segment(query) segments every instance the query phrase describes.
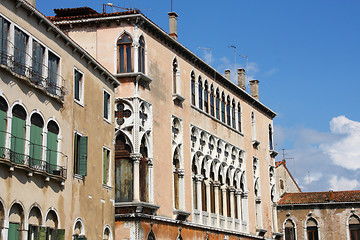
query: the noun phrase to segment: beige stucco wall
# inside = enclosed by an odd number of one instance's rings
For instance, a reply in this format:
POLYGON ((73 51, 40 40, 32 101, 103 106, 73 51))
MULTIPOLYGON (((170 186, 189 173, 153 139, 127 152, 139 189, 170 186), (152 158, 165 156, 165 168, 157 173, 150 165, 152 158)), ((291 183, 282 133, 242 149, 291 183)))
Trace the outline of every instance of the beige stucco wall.
POLYGON ((360 210, 355 204, 340 204, 336 205, 324 204, 326 205, 312 206, 305 206, 283 207, 278 207, 278 222, 279 230, 284 232, 286 220, 290 219, 294 222, 296 230, 296 239, 306 239, 306 221, 311 217, 317 221, 318 225, 319 239, 324 240, 329 240, 348 239, 348 221, 351 215, 355 214, 355 215, 359 216, 360 210))
MULTIPOLYGON (((102 149, 104 145, 111 150, 111 159, 114 159, 113 140, 114 136, 113 125, 114 117, 111 111, 111 122, 109 123, 103 120, 103 88, 111 94, 111 103, 113 107, 114 95, 114 88, 105 78, 82 58, 80 54, 73 52, 71 47, 65 45, 65 41, 61 37, 56 39, 56 35, 52 30, 48 31, 35 15, 31 15, 21 7, 15 9, 15 1, 5 1, 0 4, 0 12, 23 30, 50 49, 60 57, 60 75, 64 78, 67 94, 62 104, 40 91, 31 86, 26 85, 24 80, 15 77, 4 69, 0 69, 0 89, 3 95, 7 100, 10 108, 17 102, 21 101, 28 113, 27 122, 30 123, 29 116, 30 112, 37 110, 43 116, 45 124, 51 118, 55 119, 59 126, 61 138, 58 150, 67 155, 67 161, 57 163, 67 168, 67 178, 62 186, 60 182, 51 179, 47 183, 44 176, 35 174, 30 178, 25 171, 15 168, 15 172, 9 172, 9 167, 3 164, 0 165, 0 198, 7 214, 13 202, 19 202, 24 207, 26 219, 30 211, 30 207, 35 203, 40 207, 44 220, 47 211, 53 208, 58 214, 60 224, 59 228, 65 229, 66 233, 65 239, 71 239, 76 218, 81 218, 84 224, 86 236, 90 239, 102 239, 104 225, 109 225, 113 231, 114 223, 113 190, 109 188, 104 188, 102 184, 102 149), (74 130, 88 137, 87 177, 80 179, 73 176, 73 160, 74 130), (74 67, 78 68, 84 75, 84 102, 83 107, 73 101, 73 89, 74 67)), ((111 175, 112 182, 110 188, 114 183, 114 176, 111 175)), ((113 162, 110 167, 114 167, 113 162)))
POLYGON ((283 194, 288 193, 293 193, 300 192, 300 190, 297 185, 295 181, 292 177, 287 169, 284 165, 284 163, 280 165, 275 169, 276 179, 276 185, 278 193, 279 199, 283 194), (283 181, 283 183, 281 186, 280 182, 283 181))
MULTIPOLYGON (((250 232, 255 233, 255 216, 254 183, 252 165, 253 157, 258 157, 260 165, 260 183, 262 206, 263 228, 271 230, 271 208, 269 174, 269 166, 275 165, 269 154, 269 146, 268 127, 272 120, 250 104, 237 97, 231 89, 227 89, 208 75, 180 56, 172 49, 160 42, 147 32, 121 22, 120 27, 113 23, 108 27, 103 23, 97 28, 96 33, 91 32, 91 36, 97 35, 95 40, 82 37, 89 32, 91 27, 83 26, 79 30, 76 26, 68 32, 69 36, 77 41, 87 50, 92 51, 90 45, 96 42, 97 49, 96 54, 99 61, 111 71, 115 73, 116 51, 116 41, 124 30, 136 38, 143 34, 146 43, 147 57, 147 75, 153 79, 148 89, 140 87, 139 97, 152 104, 153 118, 154 182, 154 203, 160 206, 157 215, 173 218, 173 208, 172 193, 172 159, 171 124, 172 115, 182 118, 183 128, 183 145, 185 177, 185 195, 186 211, 192 212, 191 155, 190 128, 191 124, 203 129, 245 151, 246 171, 246 182, 249 193, 249 204, 250 232), (197 82, 198 76, 201 75, 202 79, 214 84, 214 88, 218 87, 237 101, 241 100, 242 112, 243 135, 199 110, 191 106, 190 98, 190 72, 194 70, 197 82), (180 72, 181 84, 181 95, 186 98, 181 107, 174 104, 172 96, 172 60, 177 57, 180 72), (257 150, 252 146, 251 127, 251 114, 254 110, 256 121, 256 137, 261 142, 257 150)), ((135 89, 133 83, 122 83, 121 90, 117 92, 117 97, 132 97, 135 89)), ((271 231, 268 231, 267 236, 271 236, 271 231)), ((96 31, 92 27, 91 31, 96 31)))

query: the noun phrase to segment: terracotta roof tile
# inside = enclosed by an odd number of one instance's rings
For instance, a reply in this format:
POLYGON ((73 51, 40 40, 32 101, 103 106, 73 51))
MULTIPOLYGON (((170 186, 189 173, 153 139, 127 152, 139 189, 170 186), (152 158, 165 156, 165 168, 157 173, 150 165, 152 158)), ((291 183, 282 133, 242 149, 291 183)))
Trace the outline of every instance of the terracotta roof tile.
POLYGON ((317 192, 310 192, 290 193, 286 193, 278 202, 279 205, 298 204, 321 203, 327 203, 331 202, 335 203, 354 202, 360 202, 360 190, 354 190, 350 191, 339 191, 317 192))

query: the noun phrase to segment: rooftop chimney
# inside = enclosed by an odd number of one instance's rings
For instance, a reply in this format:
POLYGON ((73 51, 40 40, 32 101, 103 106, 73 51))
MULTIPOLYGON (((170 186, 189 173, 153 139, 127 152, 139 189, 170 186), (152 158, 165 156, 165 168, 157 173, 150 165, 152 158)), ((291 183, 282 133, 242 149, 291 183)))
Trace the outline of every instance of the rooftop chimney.
POLYGON ((244 90, 246 89, 245 80, 245 69, 241 68, 239 69, 237 69, 238 85, 238 86, 244 90))
POLYGON ((176 40, 177 40, 178 35, 177 34, 177 19, 178 15, 174 12, 170 12, 168 13, 169 17, 169 35, 176 40))
POLYGON ((258 100, 259 100, 259 81, 257 80, 251 80, 250 83, 250 88, 251 96, 258 100))
POLYGON ((227 69, 225 71, 225 78, 229 80, 230 81, 231 80, 230 77, 230 71, 231 70, 227 69))

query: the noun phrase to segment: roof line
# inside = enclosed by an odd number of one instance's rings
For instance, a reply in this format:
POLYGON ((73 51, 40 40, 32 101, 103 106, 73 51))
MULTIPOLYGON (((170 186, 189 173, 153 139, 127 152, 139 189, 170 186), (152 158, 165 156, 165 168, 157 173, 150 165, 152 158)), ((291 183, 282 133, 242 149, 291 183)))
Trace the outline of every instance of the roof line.
POLYGON ((37 16, 44 22, 50 26, 55 30, 57 34, 58 34, 64 39, 69 42, 73 47, 77 49, 99 68, 98 69, 105 73, 107 76, 106 80, 107 79, 111 79, 111 83, 118 86, 120 83, 113 75, 85 50, 73 40, 68 36, 52 22, 44 15, 38 10, 25 0, 17 0, 19 4, 23 6, 29 10, 35 13, 36 17, 37 16))

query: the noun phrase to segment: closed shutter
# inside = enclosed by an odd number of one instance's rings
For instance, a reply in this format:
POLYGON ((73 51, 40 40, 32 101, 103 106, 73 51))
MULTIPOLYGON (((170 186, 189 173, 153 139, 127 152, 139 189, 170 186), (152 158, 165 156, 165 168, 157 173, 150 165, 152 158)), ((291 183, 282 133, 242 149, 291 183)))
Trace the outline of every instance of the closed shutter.
POLYGON ((58 135, 52 132, 48 131, 47 136, 47 152, 46 161, 49 165, 50 174, 51 172, 52 174, 55 169, 56 171, 57 159, 57 150, 58 140, 57 142, 58 135))
POLYGON ((19 224, 17 223, 9 223, 8 236, 8 240, 19 240, 19 224))
POLYGON ((39 227, 39 235, 38 239, 41 240, 47 240, 47 228, 45 227, 39 227))
POLYGON ((48 65, 48 91, 51 93, 55 94, 56 92, 57 78, 57 74, 58 64, 59 58, 54 55, 54 54, 50 52, 49 54, 48 65))
POLYGON ((88 141, 88 137, 82 136, 79 138, 79 142, 78 147, 79 145, 78 155, 79 159, 78 164, 78 173, 83 176, 86 176, 87 174, 87 153, 88 141))
POLYGON ((7 43, 9 24, 7 21, 2 18, 0 18, 0 31, 1 37, 0 46, 1 60, 1 64, 4 64, 4 66, 7 62, 7 56, 6 58, 7 52, 7 43))
POLYGON ((5 111, 0 110, 0 158, 2 158, 5 152, 4 150, 5 144, 6 131, 7 121, 7 115, 5 111))
POLYGON ((24 149, 25 139, 24 141, 25 135, 25 120, 23 120, 15 116, 13 116, 12 121, 12 126, 11 135, 12 133, 11 140, 11 152, 16 153, 12 159, 15 163, 23 163, 24 158, 22 154, 24 154, 24 149))
POLYGON ((37 84, 40 83, 42 74, 43 56, 44 51, 44 47, 39 44, 38 42, 34 41, 33 42, 33 46, 32 65, 32 81, 37 84))
POLYGON ((55 240, 65 240, 65 229, 57 229, 53 231, 56 231, 57 237, 55 240))
POLYGON ((40 165, 42 158, 42 128, 33 124, 31 124, 30 131, 30 152, 29 154, 32 161, 31 160, 31 164, 36 165, 40 165))
POLYGON ((108 151, 105 149, 103 149, 103 184, 105 185, 107 184, 108 172, 108 151))

